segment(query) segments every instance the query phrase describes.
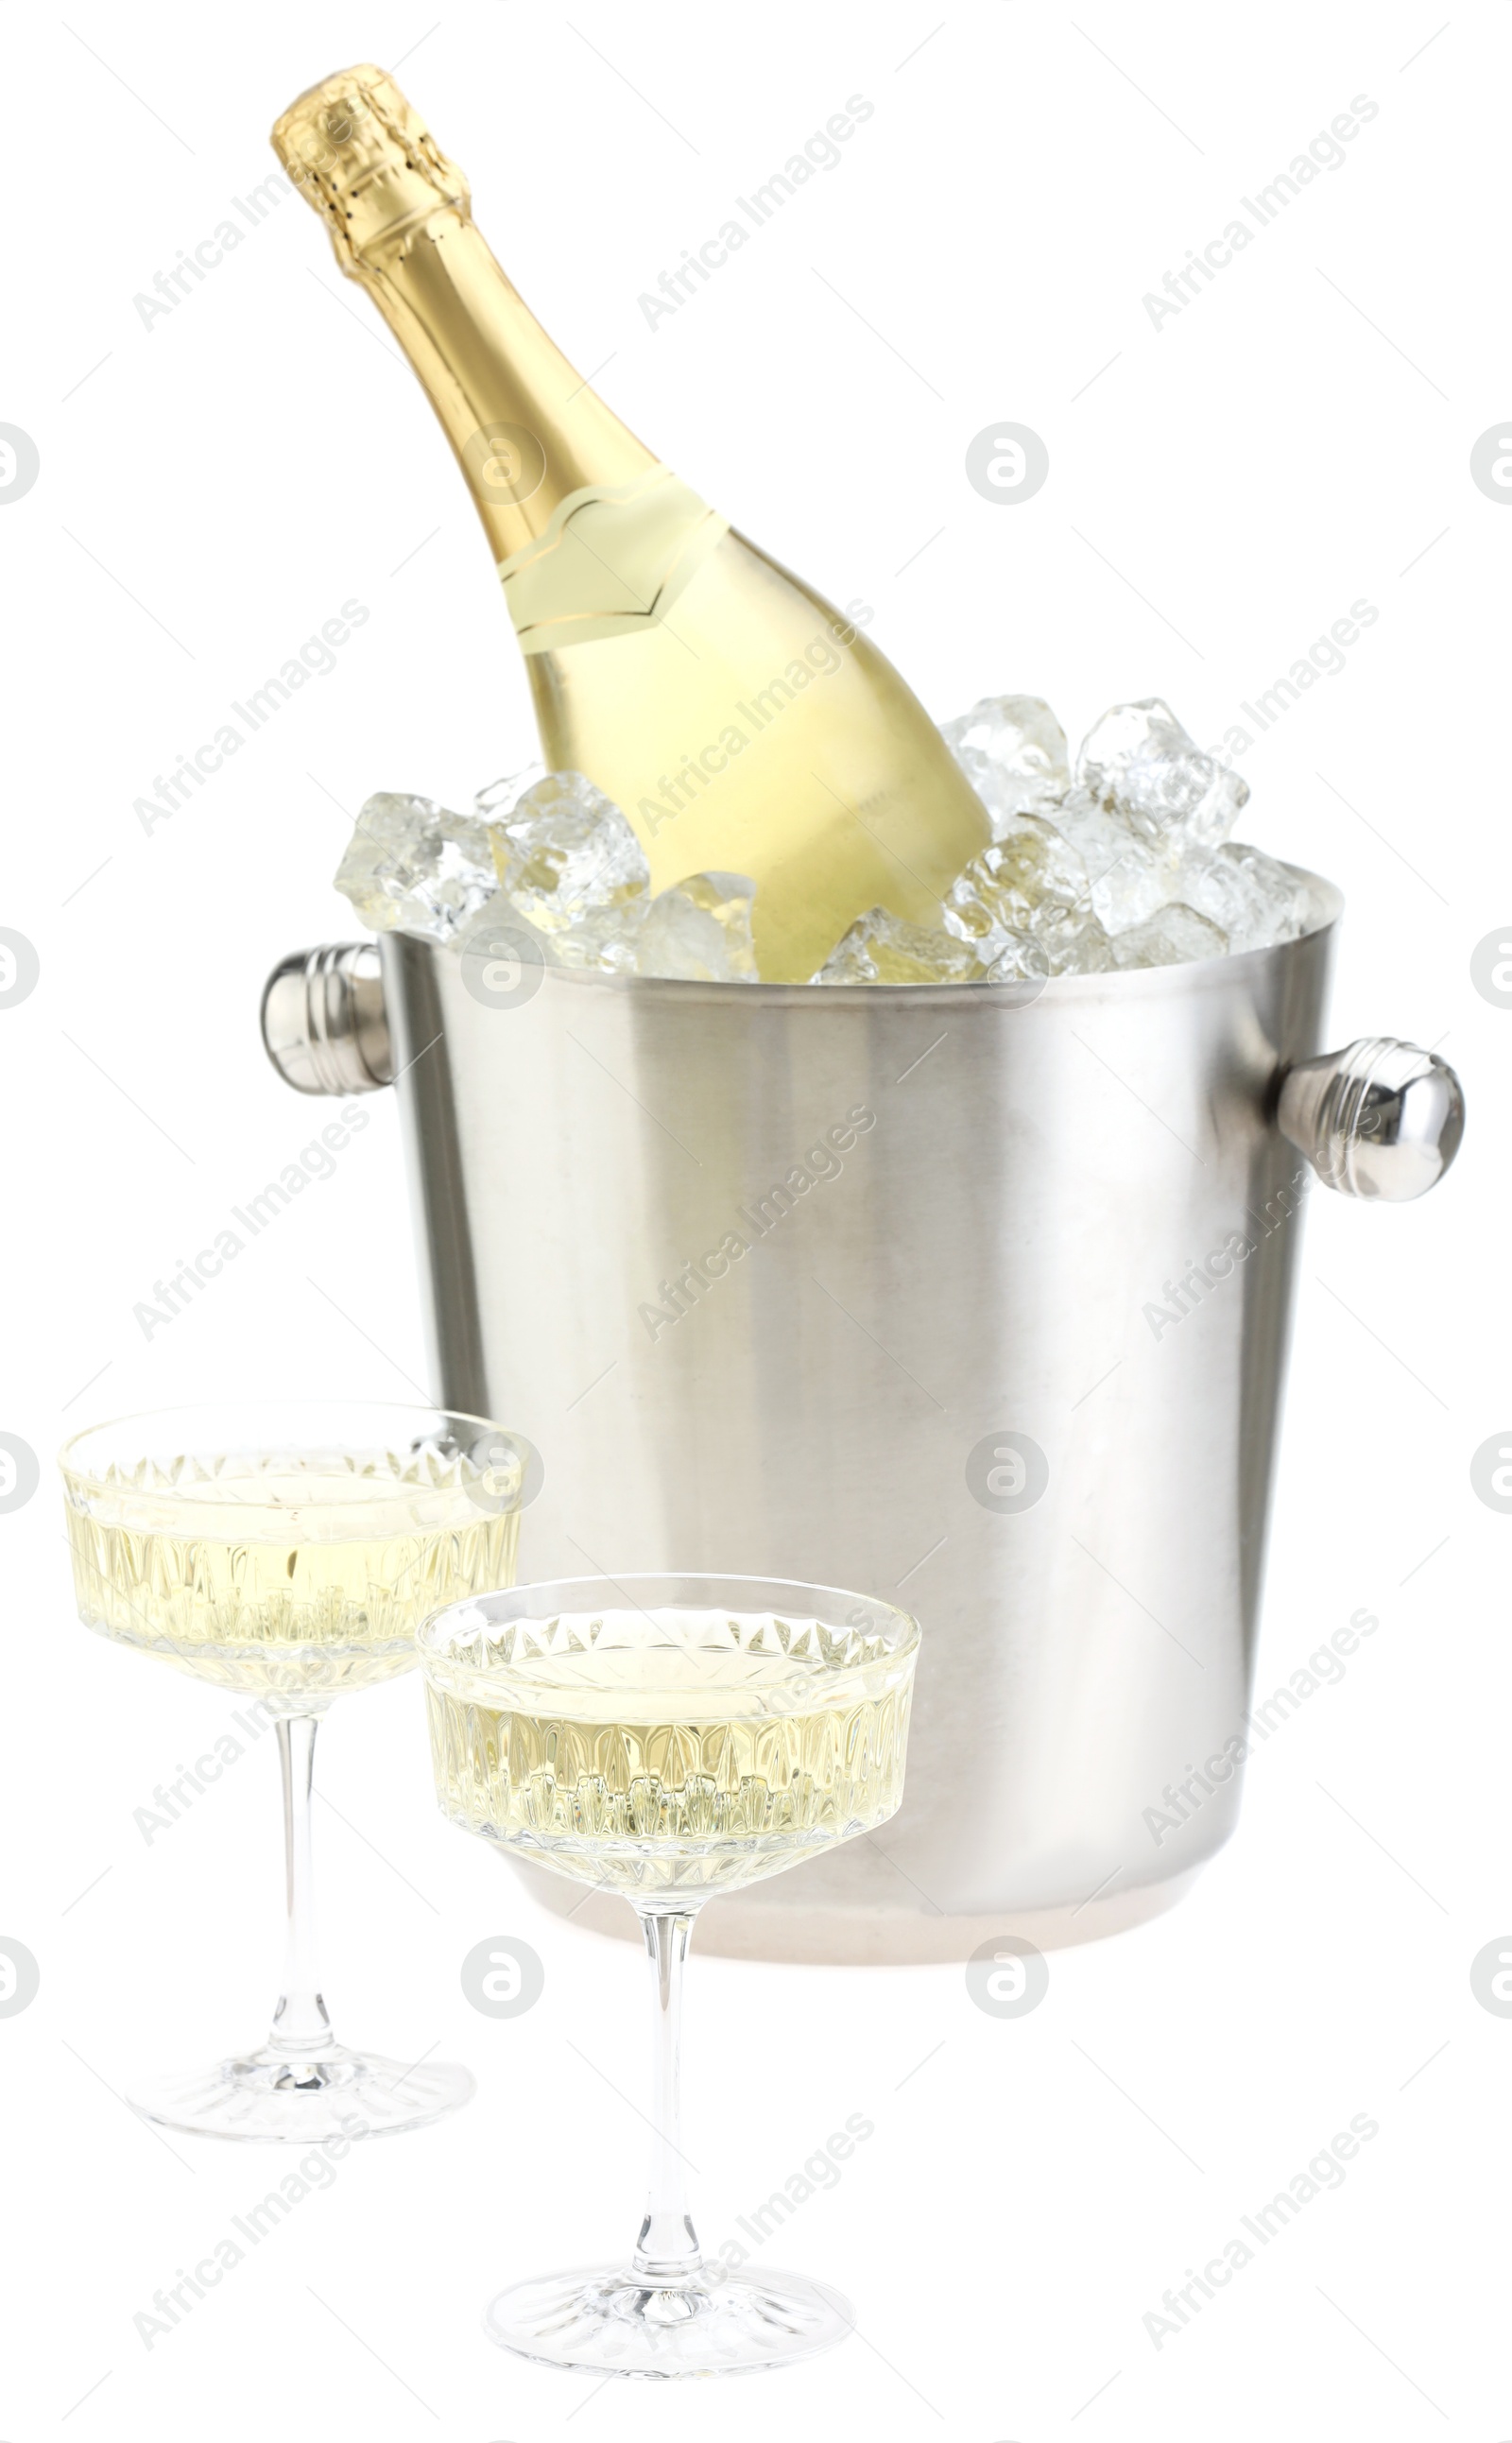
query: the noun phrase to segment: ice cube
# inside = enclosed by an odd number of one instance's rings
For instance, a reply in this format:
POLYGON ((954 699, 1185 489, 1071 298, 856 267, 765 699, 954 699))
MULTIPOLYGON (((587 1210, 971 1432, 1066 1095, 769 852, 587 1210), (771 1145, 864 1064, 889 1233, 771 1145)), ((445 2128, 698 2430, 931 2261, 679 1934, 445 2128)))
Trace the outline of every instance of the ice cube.
POLYGON ((1229 946, 1222 929, 1202 914, 1181 902, 1165 905, 1143 923, 1117 935, 1112 943, 1113 957, 1118 968, 1150 968, 1223 956, 1229 946))
POLYGON ((1109 935, 1137 925, 1172 898, 1176 885, 1176 865, 1167 854, 1134 833, 1119 814, 1101 805, 1089 792, 1078 788, 1045 817, 1080 856, 1089 879, 1091 909, 1109 935))
POLYGON ((567 968, 597 968, 628 975, 638 972, 639 939, 653 904, 647 894, 596 914, 580 918, 567 928, 543 935, 550 946, 551 962, 567 968))
POLYGON ((644 976, 721 982, 758 982, 752 937, 752 904, 756 886, 748 876, 724 872, 691 875, 653 901, 637 939, 636 970, 644 976))
POLYGON ((461 957, 489 951, 494 936, 507 946, 501 956, 522 956, 528 963, 533 949, 544 965, 593 969, 627 974, 637 973, 638 938, 653 902, 646 895, 552 933, 541 929, 515 906, 506 891, 500 891, 458 929, 452 946, 461 957))
POLYGON ((502 891, 517 911, 544 932, 560 937, 565 964, 599 964, 618 922, 627 938, 644 919, 648 908, 649 868, 641 844, 623 814, 581 773, 551 773, 526 791, 507 814, 489 825, 502 891), (586 956, 574 957, 566 942, 581 935, 586 956))
POLYGON ((548 965, 561 964, 558 941, 539 931, 496 893, 492 900, 474 910, 456 930, 450 946, 466 963, 488 959, 510 963, 520 969, 535 964, 548 965))
POLYGON ((944 725, 942 735, 989 813, 995 836, 1001 836, 1016 815, 1041 813, 1060 799, 1071 783, 1065 733, 1046 702, 1030 696, 1014 695, 981 699, 970 712, 944 725))
POLYGON ((1089 911, 1076 911, 1061 928, 1038 937, 1052 974, 1088 974, 1107 971, 1116 964, 1114 943, 1097 916, 1089 911))
POLYGON ((487 820, 496 820, 512 809, 519 798, 544 777, 545 765, 538 759, 528 763, 519 773, 502 778, 476 793, 473 805, 478 816, 487 820))
POLYGON ((1034 942, 1042 955, 1042 973, 1098 972, 1114 964, 1105 930, 1095 910, 1086 866, 1079 850, 1051 820, 1018 815, 1007 825, 1002 837, 969 863, 946 895, 943 911, 946 928, 971 945, 990 966, 1018 937, 1034 942))
POLYGON ((948 931, 910 924, 878 906, 856 921, 811 982, 818 984, 886 983, 891 984, 961 983, 980 981, 986 972, 984 962, 970 946, 948 931))
POLYGON ((1310 885, 1282 863, 1248 844, 1228 842, 1208 858, 1189 860, 1181 876, 1184 901, 1223 928, 1231 952, 1268 947, 1298 938, 1317 922, 1310 885))
POLYGON ((944 926, 962 940, 979 946, 987 961, 997 954, 986 946, 996 936, 1016 933, 1031 936, 1061 930, 1073 910, 1089 909, 1089 880, 1081 855, 1049 821, 1023 814, 1010 817, 1001 836, 968 864, 945 896, 944 926))
POLYGON ((1050 965, 1043 946, 1024 935, 1009 934, 988 966, 985 981, 994 983, 1029 983, 1042 987, 1050 973, 1050 965))
POLYGON ((1117 807, 1138 833, 1156 845, 1215 847, 1226 837, 1249 793, 1245 781, 1198 747, 1161 698, 1112 707, 1086 736, 1078 757, 1076 781, 1104 805, 1117 807))
POLYGON ((430 799, 399 793, 380 793, 367 799, 334 880, 365 922, 378 929, 401 929, 445 942, 476 909, 493 898, 499 885, 489 832, 482 822, 449 811, 430 799))

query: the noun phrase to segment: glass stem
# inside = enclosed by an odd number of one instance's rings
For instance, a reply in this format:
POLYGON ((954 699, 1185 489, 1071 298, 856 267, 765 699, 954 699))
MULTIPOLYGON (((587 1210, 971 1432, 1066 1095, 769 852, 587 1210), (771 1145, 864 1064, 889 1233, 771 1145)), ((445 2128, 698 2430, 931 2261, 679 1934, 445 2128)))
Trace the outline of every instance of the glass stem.
POLYGON ((654 1980, 652 2126, 647 2205, 634 2258, 634 2270, 653 2286, 665 2287, 698 2273, 702 2260, 686 2201, 685 2158, 680 2149, 680 2018, 683 1968, 694 1918, 693 1911, 638 1910, 654 1980))
POLYGON ((286 1942, 282 1986, 267 2042, 267 2048, 292 2061, 323 2059, 337 2048, 316 1966, 311 1834, 312 1769, 319 1714, 302 1714, 278 1719, 277 1732, 282 1773, 286 1849, 286 1942))

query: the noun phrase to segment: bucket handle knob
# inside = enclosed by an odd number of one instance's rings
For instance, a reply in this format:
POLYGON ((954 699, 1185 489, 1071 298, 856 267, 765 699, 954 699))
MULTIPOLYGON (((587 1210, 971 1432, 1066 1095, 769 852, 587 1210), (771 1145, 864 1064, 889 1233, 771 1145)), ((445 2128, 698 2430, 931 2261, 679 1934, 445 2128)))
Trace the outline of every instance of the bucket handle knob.
MULTIPOLYGON (((1307 1157, 1324 1185, 1350 1196, 1387 1202, 1409 1202, 1437 1185, 1457 1155, 1464 1130, 1465 1097, 1456 1073, 1434 1054, 1393 1038, 1365 1038, 1337 1052, 1293 1065, 1282 1075, 1276 1118, 1282 1134, 1307 1157)), ((299 1093, 335 1096, 375 1091, 393 1082, 394 1067, 377 945, 367 942, 324 945, 289 954, 277 964, 266 985, 260 1013, 264 1043, 274 1068, 299 1093)))
POLYGON ((394 1066, 377 945, 367 942, 324 945, 289 954, 275 966, 265 988, 261 1011, 262 1036, 268 1056, 286 1082, 303 1093, 338 1096, 375 1091, 393 1082, 394 1066))
POLYGON ((1294 1065, 1282 1075, 1276 1119, 1282 1133, 1305 1155, 1324 1185, 1349 1196, 1386 1202, 1409 1202, 1433 1187, 1452 1164, 1464 1134, 1465 1100, 1458 1075, 1433 1053, 1392 1038, 1360 1038, 1342 1050, 1294 1065))

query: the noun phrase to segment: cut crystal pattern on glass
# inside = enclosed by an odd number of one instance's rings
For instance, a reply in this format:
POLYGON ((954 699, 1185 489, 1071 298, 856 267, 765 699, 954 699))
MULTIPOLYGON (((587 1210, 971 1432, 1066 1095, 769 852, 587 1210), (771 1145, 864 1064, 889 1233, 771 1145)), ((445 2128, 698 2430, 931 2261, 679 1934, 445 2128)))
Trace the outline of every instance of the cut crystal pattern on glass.
POLYGON ((65 1515, 78 1607, 86 1625, 222 1687, 265 1698, 326 1703, 333 1695, 384 1681, 414 1667, 416 1622, 470 1588, 507 1584, 513 1575, 520 1516, 491 1464, 433 1444, 378 1460, 323 1460, 310 1453, 154 1460, 105 1471, 98 1484, 68 1486, 65 1515))
POLYGON ((843 2299, 803 2277, 703 2256, 688 2204, 678 2116, 680 1979, 696 1912, 710 1897, 772 1874, 886 1822, 900 1803, 917 1631, 915 1623, 882 1603, 831 1589, 740 1579, 628 1577, 541 1586, 457 1604, 421 1630, 438 1804, 451 1820, 581 1883, 620 1891, 637 1911, 652 1974, 654 2030, 650 2178, 637 2243, 625 2262, 515 2283, 489 2303, 485 2326, 499 2344, 537 2361, 603 2374, 672 2378, 789 2364, 846 2338, 856 2320, 843 2299))
POLYGON ((765 1877, 893 1812, 898 1801, 908 1724, 908 1685, 878 1641, 813 1621, 731 1614, 685 1615, 683 1649, 654 1642, 664 1627, 613 1609, 522 1624, 524 1636, 453 1638, 447 1665, 429 1665, 433 1756, 442 1806, 465 1828, 532 1852, 559 1871, 646 1900, 661 1893, 707 1895, 765 1877))
POLYGON ((284 1788, 286 1971, 266 2042, 191 2071, 157 2075, 133 2087, 129 2101, 146 2120, 178 2131, 303 2147, 420 2127, 468 2101, 473 2083, 467 2070, 428 2058, 413 2065, 337 2041, 315 1958, 311 1898, 311 1778, 318 1724, 334 1698, 415 1667, 417 1626, 435 1608, 511 1579, 521 1508, 530 1497, 534 1453, 489 1421, 426 1408, 343 1402, 233 1405, 121 1418, 74 1436, 60 1457, 79 1610, 87 1626, 238 1695, 248 1710, 233 1717, 246 1737, 272 1723, 284 1788))

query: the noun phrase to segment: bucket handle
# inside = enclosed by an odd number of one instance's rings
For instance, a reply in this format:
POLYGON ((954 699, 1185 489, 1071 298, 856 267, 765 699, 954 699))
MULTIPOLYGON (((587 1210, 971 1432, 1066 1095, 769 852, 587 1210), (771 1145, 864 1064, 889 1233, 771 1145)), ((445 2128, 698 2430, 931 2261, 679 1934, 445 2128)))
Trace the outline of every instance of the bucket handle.
MULTIPOLYGON (((1384 1202, 1409 1202, 1438 1183, 1456 1156, 1463 1133, 1465 1107, 1459 1077, 1437 1055, 1392 1038, 1360 1038, 1342 1050, 1290 1066, 1279 1077, 1274 1117, 1282 1132, 1306 1156, 1323 1184, 1346 1195, 1384 1202)), ((269 1058, 286 1081, 303 1093, 339 1096, 374 1091, 394 1082, 394 1062, 376 943, 328 944, 289 954, 276 965, 264 991, 261 1018, 263 1038, 269 1058)))
POLYGON ((377 944, 368 942, 324 945, 288 954, 275 966, 264 990, 260 1023, 266 1050, 281 1076, 300 1093, 338 1096, 375 1091, 393 1082, 394 1063, 377 944))
POLYGON ((1296 1064, 1282 1073, 1275 1117, 1282 1133, 1306 1156, 1323 1185, 1349 1196, 1385 1202, 1409 1202, 1433 1187, 1452 1164, 1464 1134, 1465 1098, 1457 1074, 1433 1053, 1393 1038, 1359 1038, 1342 1050, 1296 1064))

